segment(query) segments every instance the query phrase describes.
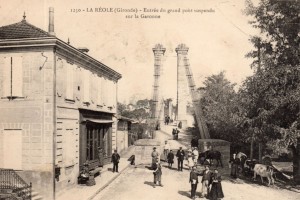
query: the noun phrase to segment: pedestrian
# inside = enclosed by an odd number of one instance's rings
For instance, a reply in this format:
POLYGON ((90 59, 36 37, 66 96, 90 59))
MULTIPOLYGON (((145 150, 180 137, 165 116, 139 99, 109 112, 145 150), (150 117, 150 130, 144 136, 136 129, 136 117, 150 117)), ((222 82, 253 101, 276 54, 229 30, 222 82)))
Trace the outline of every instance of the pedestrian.
POLYGON ((151 154, 152 160, 152 164, 151 168, 154 169, 155 167, 156 160, 159 158, 159 154, 156 150, 156 146, 155 148, 154 146, 153 151, 151 154))
POLYGON ((198 164, 199 152, 197 147, 194 147, 194 149, 192 153, 193 153, 194 164, 197 165, 198 164))
POLYGON ((182 126, 182 122, 180 121, 178 124, 178 128, 180 128, 181 130, 182 126))
POLYGON ((189 182, 191 183, 191 198, 194 199, 195 199, 196 189, 197 191, 198 179, 198 174, 196 172, 196 168, 197 167, 193 166, 191 171, 190 174, 190 178, 189 182))
POLYGON ((172 133, 174 141, 176 138, 176 132, 174 128, 173 127, 172 133))
POLYGON ((234 152, 233 157, 230 161, 231 165, 231 177, 235 179, 237 178, 238 172, 238 167, 240 163, 240 160, 237 158, 235 153, 234 152))
POLYGON ((185 155, 185 153, 182 149, 182 147, 180 147, 176 154, 176 155, 178 162, 178 171, 183 171, 183 162, 185 155))
POLYGON ((103 167, 104 163, 104 155, 103 150, 99 145, 98 149, 98 153, 99 165, 101 167, 103 167))
POLYGON ((167 161, 167 157, 170 150, 170 145, 166 139, 164 147, 164 160, 167 161))
POLYGON ((168 164, 169 168, 172 168, 172 164, 174 163, 174 155, 172 150, 169 151, 171 152, 169 152, 167 157, 168 161, 168 164))
POLYGON ((209 165, 205 165, 205 168, 202 174, 202 182, 201 180, 202 186, 201 190, 200 194, 201 192, 201 197, 205 197, 206 199, 208 192, 209 194, 209 187, 211 183, 212 172, 209 169, 209 165))
POLYGON ((159 186, 163 187, 163 186, 161 182, 162 172, 162 168, 160 162, 159 164, 159 160, 158 158, 155 164, 154 173, 153 171, 154 177, 154 187, 153 185, 154 189, 157 183, 158 183, 159 186))
POLYGON ((175 131, 175 139, 178 140, 178 135, 180 131, 176 128, 175 131))
POLYGON ((113 162, 113 172, 117 172, 118 174, 118 165, 120 160, 120 156, 117 152, 117 150, 114 150, 114 153, 112 155, 111 162, 113 162))
POLYGON ((187 157, 189 170, 191 170, 194 165, 194 163, 192 151, 190 148, 188 151, 187 157))
POLYGON ((217 167, 214 171, 214 173, 212 175, 212 184, 211 189, 208 196, 210 200, 218 200, 224 198, 224 194, 222 189, 221 180, 221 175, 219 173, 217 167))

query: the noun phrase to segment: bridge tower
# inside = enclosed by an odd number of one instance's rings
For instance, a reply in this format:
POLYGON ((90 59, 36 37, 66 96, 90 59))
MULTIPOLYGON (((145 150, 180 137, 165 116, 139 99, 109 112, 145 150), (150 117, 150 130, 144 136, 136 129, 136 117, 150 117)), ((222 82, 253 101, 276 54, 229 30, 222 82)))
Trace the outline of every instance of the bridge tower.
POLYGON ((166 50, 161 44, 156 44, 154 48, 152 49, 154 54, 154 77, 153 94, 151 112, 152 110, 151 117, 153 120, 157 121, 164 116, 160 116, 161 114, 161 109, 163 98, 162 99, 161 88, 161 84, 160 86, 162 70, 163 66, 163 62, 164 54, 166 50))
POLYGON ((185 61, 187 58, 187 56, 189 48, 184 44, 179 44, 177 48, 175 50, 177 54, 177 116, 176 120, 182 122, 183 127, 186 127, 187 123, 187 117, 188 119, 187 112, 187 106, 188 100, 190 97, 189 93, 185 67, 185 61))

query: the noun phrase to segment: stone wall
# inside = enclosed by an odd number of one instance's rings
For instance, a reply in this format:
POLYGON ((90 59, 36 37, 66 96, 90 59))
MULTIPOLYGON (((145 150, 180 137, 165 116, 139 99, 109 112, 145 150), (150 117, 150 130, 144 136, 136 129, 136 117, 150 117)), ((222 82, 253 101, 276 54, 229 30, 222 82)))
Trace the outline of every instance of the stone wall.
POLYGON ((152 163, 152 159, 151 154, 153 152, 153 148, 155 147, 157 148, 156 151, 161 155, 163 150, 161 148, 161 142, 157 140, 153 139, 142 139, 135 141, 135 154, 134 152, 135 158, 135 164, 138 165, 147 165, 152 163))

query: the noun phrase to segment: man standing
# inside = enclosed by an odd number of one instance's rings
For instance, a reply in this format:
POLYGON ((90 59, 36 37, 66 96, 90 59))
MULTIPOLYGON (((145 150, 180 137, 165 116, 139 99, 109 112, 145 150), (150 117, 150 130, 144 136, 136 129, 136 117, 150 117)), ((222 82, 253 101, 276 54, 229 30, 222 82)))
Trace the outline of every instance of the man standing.
POLYGON ((209 187, 211 183, 211 179, 212 173, 209 169, 209 165, 205 165, 205 170, 203 171, 203 175, 201 183, 202 183, 201 194, 201 196, 206 198, 209 191, 209 187))
POLYGON ((158 158, 159 160, 159 154, 156 150, 156 146, 155 148, 154 146, 153 151, 151 154, 152 160, 152 164, 151 168, 154 169, 155 168, 155 164, 157 160, 158 158))
POLYGON ((197 167, 193 166, 191 171, 190 174, 190 178, 189 182, 191 183, 191 198, 194 199, 195 199, 196 189, 197 191, 198 178, 198 174, 196 172, 196 168, 197 167))
POLYGON ((154 189, 158 181, 158 185, 162 187, 164 186, 161 184, 162 168, 160 162, 159 164, 159 160, 158 158, 155 164, 154 173, 153 171, 154 177, 154 189))
POLYGON ((114 150, 114 153, 112 155, 112 160, 111 160, 113 163, 113 172, 115 172, 115 170, 118 174, 118 166, 120 158, 120 156, 117 152, 117 150, 114 150))
POLYGON ((236 154, 233 154, 233 158, 230 160, 231 166, 231 177, 235 179, 237 178, 238 171, 238 167, 240 163, 240 161, 237 157, 236 159, 236 154))
POLYGON ((181 146, 177 152, 176 156, 178 160, 178 171, 183 171, 183 161, 185 156, 185 152, 181 149, 183 148, 181 146))
POLYGON ((171 149, 170 152, 169 152, 167 157, 168 163, 169 168, 172 168, 172 164, 174 163, 174 155, 171 149))

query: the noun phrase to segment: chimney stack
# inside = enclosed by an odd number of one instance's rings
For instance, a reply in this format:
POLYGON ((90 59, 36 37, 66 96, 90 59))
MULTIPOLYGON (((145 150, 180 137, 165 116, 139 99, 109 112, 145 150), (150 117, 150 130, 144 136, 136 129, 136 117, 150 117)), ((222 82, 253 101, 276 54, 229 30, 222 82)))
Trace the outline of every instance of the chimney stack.
POLYGON ((54 27, 54 9, 55 8, 51 7, 49 9, 49 26, 48 31, 50 35, 55 36, 54 27))

